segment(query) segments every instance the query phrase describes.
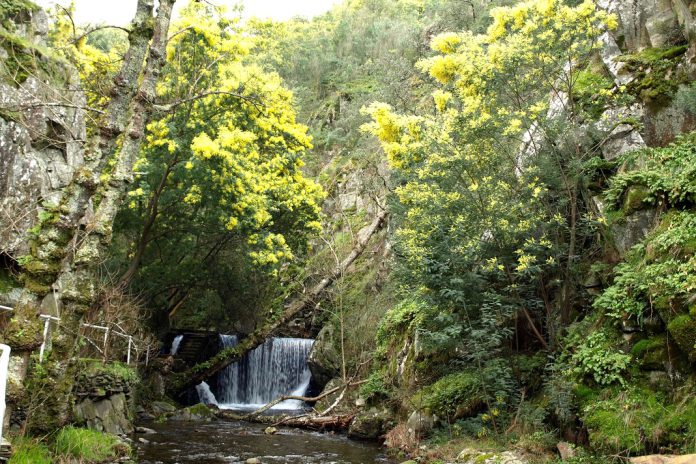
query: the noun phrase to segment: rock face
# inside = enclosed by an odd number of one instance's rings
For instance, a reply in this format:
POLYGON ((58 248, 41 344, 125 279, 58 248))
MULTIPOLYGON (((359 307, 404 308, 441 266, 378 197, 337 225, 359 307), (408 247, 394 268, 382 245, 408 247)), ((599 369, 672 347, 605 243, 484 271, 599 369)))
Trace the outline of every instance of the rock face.
POLYGON ((684 35, 679 23, 691 23, 690 12, 685 15, 677 0, 673 3, 669 0, 605 0, 598 2, 600 6, 615 14, 619 20, 619 28, 614 34, 618 43, 622 43, 627 49, 636 50, 647 47, 662 47, 674 44, 684 40, 684 35))
POLYGON ((336 347, 334 333, 334 328, 332 324, 327 324, 322 328, 317 337, 308 358, 308 365, 314 380, 319 387, 322 388, 340 373, 341 359, 340 353, 336 347))
POLYGON ((652 209, 647 209, 638 211, 628 216, 623 221, 612 224, 612 232, 615 244, 619 252, 623 256, 633 246, 645 238, 655 225, 656 211, 652 209))
POLYGON ((70 65, 58 58, 44 55, 31 47, 42 45, 47 28, 45 12, 38 10, 17 18, 16 35, 31 39, 28 51, 36 54, 41 63, 27 70, 27 76, 14 77, 8 69, 12 60, 3 58, 0 70, 0 253, 16 258, 28 253, 30 230, 40 222, 40 208, 57 207, 61 197, 61 190, 67 186, 84 163, 83 143, 86 138, 85 113, 86 100, 81 88, 77 72, 70 65))

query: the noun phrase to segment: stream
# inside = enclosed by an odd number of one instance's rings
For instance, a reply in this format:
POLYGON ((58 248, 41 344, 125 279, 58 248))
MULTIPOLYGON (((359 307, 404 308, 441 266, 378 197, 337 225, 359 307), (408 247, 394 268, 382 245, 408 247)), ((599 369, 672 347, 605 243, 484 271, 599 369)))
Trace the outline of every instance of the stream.
POLYGON ((212 464, 243 463, 250 458, 258 458, 262 464, 281 463, 360 464, 375 463, 390 463, 377 444, 350 440, 343 435, 325 434, 296 429, 279 427, 278 433, 271 435, 264 434, 265 425, 232 421, 198 422, 171 421, 161 424, 153 423, 143 424, 157 431, 157 434, 137 435, 146 439, 149 443, 137 443, 137 455, 139 464, 212 464))

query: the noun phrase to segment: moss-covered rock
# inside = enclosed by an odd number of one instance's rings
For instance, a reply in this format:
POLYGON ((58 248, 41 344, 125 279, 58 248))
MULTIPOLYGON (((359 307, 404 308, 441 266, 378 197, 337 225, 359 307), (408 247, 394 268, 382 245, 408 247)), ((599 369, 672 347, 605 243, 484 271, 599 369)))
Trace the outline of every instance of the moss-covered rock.
POLYGON ((625 194, 623 206, 623 209, 626 214, 639 210, 645 207, 645 201, 650 197, 650 192, 645 186, 636 185, 628 188, 625 194))
POLYGON ((441 417, 462 418, 474 415, 484 407, 485 399, 481 389, 481 383, 479 375, 473 370, 466 370, 442 377, 437 382, 422 389, 413 397, 413 404, 421 405, 441 417))
POLYGON ((686 75, 677 68, 688 47, 683 45, 673 46, 674 47, 656 48, 648 48, 635 53, 623 55, 617 60, 624 62, 628 71, 635 77, 627 86, 629 92, 648 102, 667 100, 673 96, 681 82, 685 81, 686 75))
POLYGON ((166 416, 168 420, 183 421, 210 421, 214 419, 215 415, 214 411, 202 403, 198 403, 198 404, 181 409, 168 414, 166 416))
POLYGON ((668 325, 667 329, 681 350, 688 355, 690 361, 696 362, 696 318, 694 318, 689 314, 683 314, 673 319, 668 325))
POLYGON ((667 340, 666 335, 662 334, 638 341, 631 349, 631 354, 635 360, 639 363, 641 369, 646 370, 656 370, 663 369, 665 363, 668 358, 667 353, 667 340))
POLYGON ((348 432, 348 436, 352 438, 374 440, 382 436, 390 429, 394 427, 395 423, 392 416, 388 410, 384 409, 371 408, 370 410, 362 412, 355 417, 350 426, 348 432))

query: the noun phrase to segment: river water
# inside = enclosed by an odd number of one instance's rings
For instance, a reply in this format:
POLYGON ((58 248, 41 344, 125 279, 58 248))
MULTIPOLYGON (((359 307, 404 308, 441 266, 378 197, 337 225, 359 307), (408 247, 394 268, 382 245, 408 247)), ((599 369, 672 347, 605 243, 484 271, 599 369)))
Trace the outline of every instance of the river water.
POLYGON ((162 424, 144 424, 159 433, 138 436, 149 440, 148 444, 138 444, 138 462, 142 464, 214 464, 241 463, 250 458, 256 457, 264 464, 288 463, 325 464, 351 464, 390 463, 376 444, 349 440, 345 436, 319 433, 279 427, 278 433, 271 435, 263 434, 264 425, 233 421, 197 422, 170 421, 162 424))

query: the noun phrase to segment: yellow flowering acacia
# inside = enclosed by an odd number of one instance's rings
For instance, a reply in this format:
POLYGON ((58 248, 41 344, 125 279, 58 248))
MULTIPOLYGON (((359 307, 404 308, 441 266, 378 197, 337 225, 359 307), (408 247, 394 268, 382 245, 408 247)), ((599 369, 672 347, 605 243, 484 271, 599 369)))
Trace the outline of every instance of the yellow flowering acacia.
MULTIPOLYGON (((306 237, 320 230, 319 213, 324 193, 319 185, 302 175, 303 157, 312 144, 306 127, 296 121, 292 93, 284 87, 279 75, 266 71, 254 61, 254 39, 241 28, 235 19, 227 19, 209 5, 193 2, 182 11, 181 18, 171 29, 182 33, 173 35, 167 50, 167 66, 158 89, 166 111, 148 126, 147 142, 136 166, 137 181, 133 189, 145 193, 131 198, 133 220, 142 224, 144 232, 139 240, 150 241, 152 236, 158 236, 158 242, 172 241, 172 254, 190 254, 194 260, 204 259, 212 249, 221 254, 225 249, 219 243, 244 254, 257 266, 274 268, 294 258, 294 250, 303 245, 306 237)), ((171 256, 171 260, 178 264, 182 259, 171 256)))
POLYGON ((568 92, 577 69, 586 65, 589 57, 600 48, 599 37, 605 30, 616 28, 616 18, 597 8, 593 0, 586 0, 576 7, 567 6, 560 0, 531 0, 509 7, 496 8, 492 12, 492 22, 486 34, 474 35, 468 32, 438 36, 432 41, 432 47, 439 55, 421 62, 418 66, 457 95, 467 125, 473 128, 494 124, 507 135, 518 134, 545 113, 550 91, 568 92))
POLYGON ((409 286, 438 309, 428 330, 443 332, 458 324, 456 314, 466 313, 468 318, 499 308, 500 312, 480 324, 528 309, 522 301, 534 301, 541 276, 550 274, 564 258, 565 248, 556 238, 565 234, 566 218, 557 219, 549 204, 552 200, 549 186, 544 184, 541 168, 532 161, 524 171, 518 165, 518 153, 523 133, 533 125, 544 129, 551 97, 571 92, 575 76, 599 49, 599 35, 616 24, 614 19, 588 0, 572 8, 557 0, 530 0, 511 7, 493 9, 491 25, 485 34, 449 33, 436 37, 431 43, 436 55, 417 64, 438 83, 433 95, 434 112, 416 115, 396 114, 388 104, 375 103, 363 110, 373 120, 363 128, 377 137, 400 183, 395 192, 400 204, 396 246, 409 286))

